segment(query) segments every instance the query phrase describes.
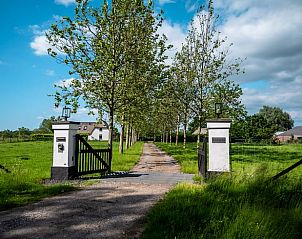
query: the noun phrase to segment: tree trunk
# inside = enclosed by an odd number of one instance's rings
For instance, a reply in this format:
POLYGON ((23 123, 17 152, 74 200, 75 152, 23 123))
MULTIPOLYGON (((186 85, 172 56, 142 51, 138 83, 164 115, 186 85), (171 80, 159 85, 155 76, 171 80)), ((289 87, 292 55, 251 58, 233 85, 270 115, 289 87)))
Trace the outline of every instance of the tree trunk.
POLYGON ((131 125, 130 127, 129 140, 129 144, 130 148, 132 145, 132 135, 133 131, 132 133, 133 130, 131 125))
POLYGON ((110 172, 111 170, 111 166, 112 156, 112 152, 113 138, 113 134, 114 118, 114 113, 113 109, 110 109, 109 118, 109 132, 108 147, 110 151, 109 154, 110 162, 109 160, 110 164, 109 166, 110 168, 110 172))
POLYGON ((126 149, 130 148, 129 147, 129 124, 127 124, 126 127, 127 127, 126 134, 126 149))
POLYGON ((124 150, 124 122, 122 122, 121 129, 120 137, 119 152, 121 154, 123 154, 124 150))
POLYGON ((170 144, 172 144, 172 131, 171 130, 169 131, 170 137, 170 144))
POLYGON ((180 118, 178 114, 177 126, 176 133, 175 145, 178 145, 178 141, 179 131, 179 124, 180 118))
POLYGON ((187 128, 187 124, 185 121, 184 126, 184 137, 183 148, 186 148, 186 132, 187 128))

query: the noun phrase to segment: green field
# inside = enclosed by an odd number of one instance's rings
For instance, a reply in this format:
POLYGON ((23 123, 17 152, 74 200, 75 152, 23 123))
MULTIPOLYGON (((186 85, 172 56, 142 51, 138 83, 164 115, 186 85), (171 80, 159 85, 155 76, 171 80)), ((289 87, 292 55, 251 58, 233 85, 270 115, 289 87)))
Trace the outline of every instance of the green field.
MULTIPOLYGON (((246 145, 232 145, 232 174, 219 176, 208 180, 200 185, 180 184, 167 194, 164 199, 155 206, 148 215, 146 227, 142 239, 161 238, 206 238, 232 238, 266 238, 283 239, 302 238, 302 165, 291 172, 275 181, 271 181, 271 176, 302 158, 302 145, 278 145, 274 146, 246 145)), ((197 172, 193 165, 197 168, 195 143, 189 145, 188 149, 182 152, 181 147, 176 147, 172 145, 157 144, 179 160, 184 171, 192 173, 197 172)))
MULTIPOLYGON (((42 180, 50 178, 50 171, 52 163, 52 142, 47 141, 45 142, 36 141, 34 142, 5 143, 0 143, 0 164, 3 168, 0 171, 0 211, 8 208, 25 204, 48 196, 55 195, 59 193, 77 189, 76 185, 71 183, 44 185, 42 180)), ((118 144, 116 141, 113 146, 113 152, 112 171, 126 171, 132 168, 139 159, 142 151, 143 143, 139 141, 126 151, 125 154, 120 156, 118 153, 118 144)), ((92 142, 92 145, 96 148, 104 148, 107 144, 103 142, 92 142)))
MULTIPOLYGON (((267 173, 273 175, 298 161, 302 159, 302 144, 267 145, 247 144, 232 144, 230 148, 231 156, 231 162, 232 172, 235 174, 251 174, 258 168, 264 166, 269 169, 267 173)), ((183 172, 196 174, 198 173, 197 162, 197 156, 196 143, 187 143, 187 147, 184 149, 180 143, 177 147, 175 144, 156 143, 157 146, 175 158, 180 164, 183 172)), ((289 175, 302 175, 302 164, 301 166, 292 171, 289 175)))

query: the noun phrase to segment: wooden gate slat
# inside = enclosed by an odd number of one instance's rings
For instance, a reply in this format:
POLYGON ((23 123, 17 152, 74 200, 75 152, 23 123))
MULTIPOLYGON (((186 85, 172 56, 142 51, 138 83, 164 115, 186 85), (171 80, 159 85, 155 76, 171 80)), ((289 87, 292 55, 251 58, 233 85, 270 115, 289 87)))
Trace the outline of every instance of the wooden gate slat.
POLYGON ((76 136, 76 146, 75 165, 77 172, 77 176, 94 173, 106 173, 110 172, 111 168, 111 159, 107 156, 110 155, 110 149, 96 149, 98 150, 93 149, 83 137, 78 134, 76 136))

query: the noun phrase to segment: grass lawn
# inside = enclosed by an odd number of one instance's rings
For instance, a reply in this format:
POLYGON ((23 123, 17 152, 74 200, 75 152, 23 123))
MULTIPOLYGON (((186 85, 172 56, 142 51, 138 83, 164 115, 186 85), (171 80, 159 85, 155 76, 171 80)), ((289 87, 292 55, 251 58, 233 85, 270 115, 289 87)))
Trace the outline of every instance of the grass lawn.
MULTIPOLYGON (((273 175, 298 161, 298 160, 302 159, 302 144, 267 145, 238 144, 231 144, 231 163, 233 174, 250 174, 259 167, 264 165, 269 168, 268 173, 273 175)), ((182 172, 197 174, 198 172, 196 143, 187 143, 186 149, 183 149, 182 144, 175 146, 175 144, 156 143, 157 146, 172 156, 180 163, 182 172)), ((302 175, 302 165, 290 173, 290 175, 302 175)))
MULTIPOLYGON (((259 146, 253 145, 232 145, 232 161, 233 171, 232 175, 223 175, 219 177, 207 180, 205 184, 198 185, 186 184, 180 184, 171 191, 153 208, 148 216, 146 227, 142 239, 153 238, 231 238, 289 238, 302 238, 302 181, 301 166, 295 169, 287 175, 275 181, 270 180, 271 176, 302 158, 302 145, 259 146)), ((181 147, 176 147, 171 145, 159 144, 159 146, 180 161, 183 170, 192 173, 197 172, 192 165, 197 163, 194 158, 196 154, 195 143, 182 152, 181 147)))
MULTIPOLYGON (((0 210, 26 204, 30 202, 36 201, 44 197, 55 195, 59 193, 77 189, 77 187, 69 183, 48 185, 43 185, 42 180, 50 178, 50 173, 52 162, 52 142, 34 141, 32 142, 6 143, 0 143, 0 165, 5 168, 0 169, 0 210)), ((125 152, 122 156, 118 155, 118 143, 114 141, 113 150, 113 154, 112 171, 119 171, 121 170, 126 171, 132 168, 137 161, 138 161, 142 151, 143 143, 139 142, 135 144, 125 152)), ((106 147, 107 144, 102 142, 93 142, 94 148, 106 147)))

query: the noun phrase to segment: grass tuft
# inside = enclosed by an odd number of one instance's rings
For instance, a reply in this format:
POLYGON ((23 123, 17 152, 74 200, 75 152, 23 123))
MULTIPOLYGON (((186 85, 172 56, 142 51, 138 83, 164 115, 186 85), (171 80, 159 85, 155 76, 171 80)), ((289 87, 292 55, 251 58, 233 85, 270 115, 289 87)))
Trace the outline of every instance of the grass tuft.
POLYGON ((257 172, 256 174, 244 180, 225 175, 210 180, 207 185, 180 184, 167 194, 165 198, 152 209, 148 217, 148 222, 142 237, 143 239, 152 238, 244 238, 302 238, 302 209, 301 198, 302 179, 290 182, 283 180, 272 182, 262 173, 257 172))

